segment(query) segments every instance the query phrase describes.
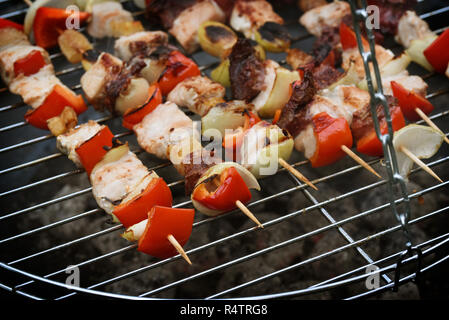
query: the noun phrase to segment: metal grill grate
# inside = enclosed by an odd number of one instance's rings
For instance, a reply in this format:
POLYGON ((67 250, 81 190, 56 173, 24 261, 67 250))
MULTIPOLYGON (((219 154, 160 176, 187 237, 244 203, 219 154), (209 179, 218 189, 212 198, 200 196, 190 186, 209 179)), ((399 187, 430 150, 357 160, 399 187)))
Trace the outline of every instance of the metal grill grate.
MULTIPOLYGON (((256 229, 235 211, 213 218, 196 215, 192 235, 186 249, 194 264, 191 268, 178 256, 160 261, 136 252, 136 244, 129 244, 118 236, 124 230, 120 225, 112 224, 104 212, 96 206, 84 171, 76 168, 56 150, 54 137, 25 124, 22 119, 27 107, 5 89, 1 87, 0 127, 1 187, 0 191, 2 235, 0 241, 2 275, 1 288, 34 299, 60 299, 87 294, 134 299, 141 298, 289 298, 301 296, 327 298, 363 297, 383 292, 393 287, 397 260, 405 250, 405 241, 400 226, 391 213, 385 180, 377 180, 347 158, 334 165, 314 170, 296 152, 290 162, 320 187, 318 192, 310 189, 282 168, 276 175, 261 180, 262 191, 255 194, 248 206, 264 225, 264 230, 256 229), (379 267, 382 276, 379 288, 370 290, 366 289, 367 268, 370 264, 379 267), (81 287, 66 288, 67 265, 80 268, 81 287)), ((440 253, 449 243, 447 228, 449 202, 447 182, 436 184, 418 168, 410 175, 409 194, 412 209, 409 225, 414 244, 423 251, 421 274, 448 259, 447 253, 440 253)), ((183 181, 171 165, 146 154, 139 149, 131 131, 123 131, 119 120, 91 109, 80 117, 80 123, 93 118, 109 125, 116 137, 129 142, 142 161, 166 180, 173 192, 175 207, 191 207, 191 202, 183 195, 183 181)), ((429 97, 436 107, 431 118, 448 134, 449 126, 444 123, 449 111, 449 80, 412 65, 410 73, 421 75, 429 84, 429 97)), ((50 52, 58 77, 78 92, 82 66, 68 64, 59 51, 50 52)), ((299 13, 276 7, 285 20, 294 39, 293 46, 308 50, 314 40, 297 22, 299 13)), ((426 1, 421 1, 418 9, 434 30, 442 32, 449 6, 432 6, 426 1)), ((444 181, 448 181, 449 149, 445 144, 428 163, 444 181)), ((417 255, 406 258, 402 263, 400 285, 415 278, 417 255)), ((0 3, 4 18, 22 20, 26 9, 23 4, 0 3)), ((191 56, 207 75, 217 61, 202 51, 191 56)), ((131 1, 123 1, 124 6, 146 25, 141 11, 137 11, 131 1)), ((367 161, 386 178, 382 158, 367 161)), ((285 54, 268 54, 269 58, 285 63, 285 54)), ((112 49, 111 39, 96 43, 100 48, 112 49)), ((391 42, 388 47, 399 52, 401 48, 391 42)), ((400 204, 405 200, 399 197, 395 203, 400 204)))

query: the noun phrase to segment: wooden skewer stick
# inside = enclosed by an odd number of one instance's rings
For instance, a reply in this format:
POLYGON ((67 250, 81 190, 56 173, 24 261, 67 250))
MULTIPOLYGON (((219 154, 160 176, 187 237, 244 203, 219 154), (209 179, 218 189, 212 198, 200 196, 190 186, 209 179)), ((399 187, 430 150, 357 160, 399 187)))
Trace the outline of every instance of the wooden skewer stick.
POLYGON ((404 146, 400 146, 399 150, 405 154, 407 156, 414 162, 424 170, 440 182, 443 183, 443 182, 436 174, 433 170, 432 170, 423 162, 417 157, 409 150, 405 147, 404 146))
POLYGON ((169 234, 167 237, 167 238, 169 241, 181 256, 186 260, 189 265, 192 265, 192 263, 184 250, 180 244, 173 235, 169 234))
POLYGON ((354 160, 361 165, 366 169, 375 175, 379 178, 382 179, 382 178, 372 167, 345 145, 342 145, 341 148, 346 154, 354 160))
POLYGON ((449 139, 440 128, 438 128, 435 124, 421 109, 417 108, 415 110, 416 112, 428 125, 442 134, 445 142, 449 144, 449 139))
POLYGON ((263 226, 249 209, 239 200, 237 200, 235 204, 240 210, 254 222, 256 223, 259 228, 263 228, 263 226))
POLYGON ((33 5, 32 4, 32 1, 30 0, 22 0, 29 6, 33 5))
POLYGON ((296 177, 306 184, 312 188, 316 190, 318 190, 318 188, 312 183, 302 174, 297 170, 285 161, 284 159, 280 158, 279 159, 279 163, 286 169, 296 177))

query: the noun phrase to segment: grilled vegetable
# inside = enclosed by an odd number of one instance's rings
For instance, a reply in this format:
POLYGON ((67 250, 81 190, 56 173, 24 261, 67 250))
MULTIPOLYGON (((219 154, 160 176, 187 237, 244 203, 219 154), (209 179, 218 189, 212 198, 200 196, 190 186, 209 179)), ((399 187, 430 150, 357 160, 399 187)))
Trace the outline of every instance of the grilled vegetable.
POLYGON ((77 63, 81 62, 83 58, 83 54, 89 50, 92 50, 93 48, 92 44, 89 41, 83 34, 77 31, 72 29, 68 29, 61 33, 58 38, 58 43, 61 51, 70 63, 77 63))
POLYGON ((112 147, 114 137, 112 133, 108 127, 104 127, 104 128, 91 138, 80 145, 75 150, 79 157, 82 165, 89 177, 95 165, 101 161, 107 152, 103 147, 112 147))
POLYGON ((216 165, 208 169, 199 180, 196 185, 191 197, 194 206, 200 211, 208 215, 213 216, 231 210, 235 208, 235 203, 238 199, 243 203, 247 202, 252 198, 249 189, 254 188, 258 190, 260 189, 258 182, 250 172, 236 163, 225 162, 216 165))
POLYGON ((120 204, 114 208, 113 213, 120 222, 127 228, 132 226, 148 218, 148 214, 155 205, 168 207, 172 206, 172 195, 170 190, 165 181, 161 178, 153 171, 147 176, 143 180, 139 185, 135 187, 134 192, 130 193, 120 204))
POLYGON ((213 21, 207 21, 200 25, 198 32, 198 37, 200 45, 204 51, 214 56, 223 60, 228 56, 237 40, 237 37, 233 30, 227 26, 219 22, 213 21))
POLYGON ((301 79, 297 70, 291 71, 282 67, 276 68, 276 78, 274 83, 273 88, 267 101, 264 106, 259 109, 258 113, 261 117, 268 118, 272 118, 277 110, 283 107, 288 101, 290 97, 290 88, 292 83, 301 79))
POLYGON ((241 163, 257 178, 266 175, 270 175, 277 172, 279 159, 288 160, 294 147, 294 141, 290 134, 286 131, 281 129, 277 126, 264 121, 263 121, 256 124, 246 131, 240 151, 240 155, 242 159, 241 163))
POLYGON ((290 47, 291 39, 289 33, 283 25, 273 22, 269 21, 263 24, 255 33, 255 40, 266 50, 270 52, 284 52, 290 47))
MULTIPOLYGON (((358 152, 371 156, 383 156, 383 149, 381 141, 378 138, 374 128, 373 128, 355 143, 357 143, 356 148, 358 152)), ((393 131, 396 131, 400 129, 405 126, 405 121, 404 117, 400 108, 396 107, 390 109, 390 113, 393 131)), ((388 131, 388 129, 386 121, 381 121, 380 126, 380 132, 385 135, 388 131)))
POLYGON ((41 7, 64 8, 69 7, 67 6, 77 4, 77 1, 73 0, 37 0, 32 2, 32 4, 27 10, 24 21, 24 26, 23 31, 29 36, 32 31, 33 27, 33 23, 36 15, 36 11, 41 7))
POLYGON ((406 126, 394 133, 393 143, 396 153, 399 172, 403 177, 407 177, 413 166, 413 161, 401 151, 401 147, 405 147, 419 159, 428 159, 435 155, 438 151, 443 141, 443 137, 441 133, 430 127, 419 125, 411 124, 406 126))
POLYGON ((224 59, 216 68, 211 71, 211 79, 214 81, 219 83, 225 87, 230 87, 231 83, 230 84, 229 67, 230 63, 229 59, 224 59))
POLYGON ((7 19, 0 18, 0 29, 5 28, 12 28, 16 29, 20 31, 23 31, 24 29, 23 25, 19 24, 7 19))
POLYGON ((224 138, 226 129, 236 129, 240 127, 244 126, 248 114, 245 110, 252 110, 253 106, 248 104, 243 101, 239 100, 235 100, 227 102, 218 104, 210 109, 208 113, 201 118, 202 133, 210 129, 215 129, 219 131, 224 138))
POLYGON ((427 59, 424 54, 424 50, 429 47, 429 45, 437 38, 436 34, 422 39, 413 39, 410 43, 410 45, 405 51, 409 56, 413 62, 417 63, 430 72, 434 70, 434 69, 427 59))
MULTIPOLYGON (((39 7, 41 8, 37 9, 33 24, 33 32, 36 44, 39 46, 47 49, 55 46, 58 44, 57 40, 59 35, 59 31, 67 29, 66 22, 69 17, 70 19, 71 12, 64 9, 44 7, 39 7)), ((80 23, 86 22, 90 15, 89 13, 85 12, 79 12, 78 16, 80 23)))
POLYGON ((65 107, 59 116, 54 117, 47 120, 47 126, 50 131, 54 136, 58 136, 64 133, 70 129, 75 127, 77 123, 77 116, 75 111, 70 107, 65 107))
POLYGON ((69 89, 67 87, 56 84, 50 94, 45 99, 42 105, 36 109, 28 111, 25 115, 26 121, 34 126, 45 130, 48 129, 47 120, 55 116, 59 116, 65 107, 68 106, 74 109, 74 111, 78 114, 82 113, 88 109, 81 95, 76 95, 69 89))
POLYGON ((316 147, 315 152, 309 160, 310 160, 312 167, 319 167, 328 165, 335 162, 346 154, 341 150, 341 146, 344 145, 351 149, 353 143, 352 134, 348 122, 343 118, 333 118, 325 112, 321 113, 317 114, 312 118, 314 134, 316 141, 316 147))
POLYGON ((195 62, 188 58, 178 51, 172 51, 169 56, 166 68, 159 80, 158 83, 162 93, 164 97, 180 82, 185 79, 189 77, 200 75, 201 72, 195 62))
POLYGON ((130 82, 126 89, 117 97, 115 104, 115 109, 119 114, 123 115, 129 110, 133 110, 144 104, 149 98, 149 91, 150 87, 147 81, 143 78, 132 78, 130 82))
POLYGON ((123 120, 122 125, 126 128, 132 130, 133 126, 141 122, 144 117, 149 113, 153 111, 158 105, 162 103, 162 97, 160 89, 157 85, 153 85, 149 87, 148 95, 148 99, 141 106, 134 109, 128 109, 123 116, 123 120))
POLYGON ((446 29, 443 33, 426 48, 423 53, 426 58, 436 71, 443 74, 448 67, 449 61, 449 29, 446 29))
POLYGON ((170 235, 174 237, 181 246, 184 246, 187 242, 191 234, 195 211, 192 209, 182 209, 158 206, 154 206, 148 215, 148 220, 144 231, 138 241, 138 250, 142 252, 161 259, 167 258, 177 254, 176 250, 167 238, 170 235))
MULTIPOLYGON (((402 72, 407 70, 407 68, 412 60, 406 52, 404 52, 399 56, 390 61, 383 66, 382 66, 380 70, 381 74, 384 78, 396 75, 402 72)), ((368 91, 368 87, 366 78, 356 85, 361 89, 368 91)), ((374 76, 372 81, 375 91, 377 88, 377 84, 376 79, 374 76)))
POLYGON ((409 91, 395 81, 391 81, 391 86, 394 97, 397 99, 400 107, 404 116, 410 121, 416 121, 422 118, 416 113, 415 109, 418 108, 422 110, 426 115, 431 113, 433 111, 434 107, 427 99, 419 95, 412 91, 409 91))
POLYGON ((28 55, 23 58, 19 59, 14 62, 14 75, 16 76, 22 74, 25 76, 29 76, 38 72, 41 68, 47 64, 47 63, 40 50, 32 50, 28 55))
MULTIPOLYGON (((237 151, 240 149, 247 131, 256 124, 261 121, 259 117, 254 113, 246 109, 242 113, 244 116, 244 124, 231 133, 225 132, 222 145, 226 149, 231 151, 233 156, 233 160, 235 161, 237 155, 237 151)), ((225 129, 234 129, 237 127, 229 127, 225 129)))

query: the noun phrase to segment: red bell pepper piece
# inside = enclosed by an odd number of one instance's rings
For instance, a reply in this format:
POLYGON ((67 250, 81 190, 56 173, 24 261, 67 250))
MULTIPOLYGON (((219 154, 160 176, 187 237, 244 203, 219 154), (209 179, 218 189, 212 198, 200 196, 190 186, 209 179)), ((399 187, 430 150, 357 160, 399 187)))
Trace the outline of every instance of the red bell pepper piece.
POLYGON ((0 29, 5 28, 14 28, 20 31, 23 31, 24 29, 23 25, 16 23, 12 21, 6 19, 0 18, 0 29))
POLYGON ((222 145, 226 150, 232 150, 232 154, 235 162, 237 154, 237 150, 239 150, 242 143, 247 130, 249 129, 257 123, 261 121, 257 114, 255 114, 251 111, 245 110, 245 120, 243 128, 240 128, 234 132, 230 134, 225 135, 222 145))
POLYGON ((275 114, 272 121, 272 124, 276 124, 279 120, 282 112, 282 109, 279 109, 275 111, 275 114))
MULTIPOLYGON (((363 137, 357 141, 357 146, 356 148, 358 152, 371 156, 383 156, 383 149, 381 141, 378 138, 374 129, 374 127, 370 132, 363 137)), ((390 110, 390 114, 391 118, 393 131, 396 131, 400 129, 405 126, 405 120, 402 112, 400 107, 392 107, 390 110)), ((380 130, 382 134, 386 134, 388 131, 387 123, 384 119, 380 124, 380 130)))
POLYGON ((344 145, 351 149, 353 142, 352 134, 348 122, 343 118, 334 118, 330 116, 325 112, 320 113, 315 115, 312 119, 316 141, 316 150, 312 157, 309 159, 311 163, 312 167, 319 167, 328 165, 342 158, 346 154, 341 150, 341 146, 344 145))
POLYGON ((14 62, 14 71, 15 75, 23 74, 24 76, 28 76, 37 73, 42 67, 46 65, 46 62, 42 55, 41 51, 37 50, 32 50, 26 57, 19 59, 14 62))
POLYGON ((228 211, 233 209, 236 207, 235 203, 238 199, 243 203, 248 202, 251 198, 251 193, 242 177, 234 167, 231 167, 224 170, 219 177, 215 177, 212 181, 202 183, 195 188, 192 195, 193 199, 199 202, 206 207, 213 210, 224 211, 228 211), (212 191, 205 185, 210 183, 218 185, 214 192, 212 191))
POLYGON ((436 39, 425 49, 423 53, 429 63, 433 66, 436 71, 440 73, 444 73, 448 66, 449 62, 449 29, 447 29, 436 39))
POLYGON ((161 76, 158 83, 163 95, 166 96, 177 84, 185 79, 193 76, 197 76, 201 73, 196 63, 192 60, 183 55, 181 52, 175 50, 171 52, 168 58, 167 65, 166 69, 161 76))
POLYGON ((81 144, 80 146, 75 149, 88 176, 90 176, 92 170, 98 162, 102 160, 107 151, 104 148, 104 146, 108 147, 112 147, 113 141, 114 136, 108 127, 104 127, 103 129, 98 132, 95 136, 81 144))
POLYGON ((50 94, 46 98, 41 106, 34 110, 30 110, 24 115, 27 122, 36 127, 46 130, 48 129, 47 124, 47 120, 55 116, 59 116, 66 106, 72 107, 77 114, 80 114, 88 109, 81 95, 76 95, 69 89, 58 84, 56 84, 50 94))
POLYGON ((173 256, 177 254, 176 250, 169 241, 167 238, 170 234, 178 241, 181 246, 184 246, 187 242, 191 234, 194 217, 194 209, 183 209, 159 206, 154 206, 148 215, 148 222, 144 231, 138 242, 138 250, 142 252, 158 258, 163 259, 173 256))
POLYGON ((141 122, 144 117, 148 114, 152 112, 158 105, 162 103, 162 95, 159 86, 156 84, 149 87, 149 97, 147 101, 141 106, 135 109, 131 110, 125 112, 123 119, 122 125, 126 128, 132 130, 135 125, 141 122))
MULTIPOLYGON (((340 25, 339 30, 340 40, 343 50, 345 50, 353 48, 357 48, 357 40, 355 32, 348 26, 343 22, 340 25)), ((362 38, 362 42, 364 47, 370 46, 369 45, 367 41, 363 36, 362 38)))
POLYGON ((164 206, 168 207, 172 206, 172 195, 170 189, 162 178, 153 178, 143 192, 132 199, 115 207, 113 213, 126 228, 127 228, 148 218, 148 214, 154 206, 164 206))
MULTIPOLYGON (((33 31, 36 45, 47 49, 57 45, 57 39, 60 33, 67 28, 66 23, 67 19, 70 19, 73 12, 60 8, 40 7, 36 12, 33 24, 33 31)), ((79 20, 80 24, 84 23, 89 17, 91 13, 85 12, 79 12, 79 20)))
POLYGON ((422 110, 426 115, 431 113, 433 111, 434 107, 427 99, 419 95, 412 91, 407 90, 401 85, 395 81, 391 81, 391 86, 394 97, 398 100, 399 105, 404 116, 410 121, 416 121, 422 118, 416 113, 415 109, 418 108, 422 110))

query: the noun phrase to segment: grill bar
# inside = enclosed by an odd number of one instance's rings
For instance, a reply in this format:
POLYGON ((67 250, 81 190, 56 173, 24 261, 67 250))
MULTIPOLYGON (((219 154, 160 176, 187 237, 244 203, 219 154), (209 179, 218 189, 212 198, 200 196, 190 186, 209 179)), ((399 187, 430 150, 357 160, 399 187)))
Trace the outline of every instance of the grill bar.
MULTIPOLYGON (((250 209, 259 205, 300 190, 313 205, 266 222, 263 226, 268 227, 317 209, 328 222, 326 226, 300 236, 239 258, 226 263, 141 294, 140 297, 129 297, 133 299, 150 296, 168 289, 173 288, 200 277, 259 256, 312 236, 335 228, 345 240, 347 244, 324 254, 299 262, 300 267, 325 258, 335 253, 352 248, 369 263, 381 263, 398 256, 401 252, 374 262, 371 257, 359 246, 373 239, 397 231, 399 226, 388 229, 355 242, 342 225, 388 208, 388 203, 341 220, 337 222, 323 206, 331 204, 379 187, 385 184, 384 180, 355 189, 333 198, 319 201, 295 177, 291 176, 296 183, 294 187, 273 194, 247 204, 250 209)), ((90 240, 121 229, 120 224, 88 235, 14 260, 2 265, 5 269, 23 274, 27 273, 12 266, 77 244, 86 240, 90 240)), ((106 296, 127 297, 110 293, 92 290, 123 280, 174 261, 179 260, 180 256, 175 256, 94 284, 85 289, 71 288, 75 291, 68 295, 60 297, 60 299, 74 295, 78 292, 95 293, 106 296)), ((49 224, 0 240, 0 245, 61 226, 85 218, 90 215, 103 212, 98 207, 49 224)), ((344 279, 358 273, 363 267, 351 270, 351 271, 326 280, 300 291, 299 295, 327 289, 362 279, 355 277, 344 279)), ((91 191, 91 187, 81 190, 10 213, 0 217, 0 221, 20 216, 23 214, 83 195, 91 191)), ((82 173, 82 169, 61 173, 2 192, 0 198, 5 197, 82 173)), ((62 153, 56 153, 0 170, 0 175, 17 171, 61 157, 62 153)), ((189 250, 187 254, 194 254, 255 231, 254 229, 246 229, 195 248, 189 250)), ((74 265, 81 267, 92 264, 129 251, 137 247, 133 244, 86 260, 74 265)), ((27 274, 31 280, 11 287, 0 284, 3 289, 34 299, 41 299, 18 289, 43 280, 39 276, 27 274)), ((53 136, 41 136, 0 149, 1 154, 50 139, 53 136)), ((313 180, 314 184, 330 181, 362 168, 358 165, 313 180)), ((448 186, 446 182, 409 195, 411 200, 448 186)), ((444 238, 445 240, 424 252, 433 252, 434 247, 441 246, 447 239, 447 233, 422 243, 417 247, 424 247, 444 238)), ((194 228, 225 217, 237 211, 233 211, 221 216, 203 219, 194 223, 194 228)), ((57 75, 69 75, 83 68, 79 64, 57 71, 57 75)), ((436 16, 449 11, 449 6, 420 15, 425 19, 436 16)), ((410 221, 416 223, 447 211, 448 206, 430 213, 423 217, 410 221)), ((0 128, 0 133, 27 126, 26 122, 19 122, 0 128)), ((395 270, 393 265, 382 269, 387 284, 381 288, 390 288, 392 283, 386 272, 395 270)), ((448 93, 449 88, 431 92, 426 98, 430 99, 448 93)), ((0 108, 0 112, 12 110, 26 105, 21 102, 0 108)), ((208 297, 222 296, 242 288, 237 286, 208 297)), ((447 163, 449 156, 429 163, 429 167, 447 163)), ((431 120, 445 117, 449 110, 430 116, 431 120)), ((23 14, 27 8, 5 14, 10 17, 23 14)), ((312 37, 308 34, 297 36, 293 41, 300 41, 312 37)), ((177 203, 175 207, 191 206, 191 200, 177 203)), ((47 274, 44 279, 63 273, 64 269, 47 274)), ((218 63, 213 63, 199 67, 203 71, 209 69, 218 63)), ((154 166, 154 170, 170 166, 170 162, 154 166)), ((183 179, 168 184, 171 187, 183 184, 183 179)), ((50 55, 51 59, 62 57, 61 51, 50 55)), ((115 137, 123 137, 131 134, 131 132, 122 132, 115 137)), ((435 76, 435 73, 428 73, 422 78, 427 79, 435 76)), ((305 165, 308 161, 294 163, 295 167, 305 165)), ((423 269, 429 270, 445 258, 423 269)), ((66 286, 54 281, 48 281, 53 285, 66 286)), ((252 286, 253 282, 243 283, 243 287, 252 286)), ((79 84, 72 87, 75 91, 82 88, 79 84)), ((296 296, 297 292, 286 293, 286 296, 296 296)), ((278 271, 273 274, 265 275, 269 278, 276 276, 278 271)), ((382 159, 374 159, 370 163, 378 163, 382 159)), ((136 16, 141 15, 143 11, 132 13, 136 16)), ((412 171, 412 174, 422 170, 418 168, 412 171)), ((367 292, 355 297, 372 294, 367 292)), ((109 115, 103 121, 113 119, 109 115)), ((441 33, 446 27, 435 31, 441 33)), ((0 92, 4 92, 7 88, 0 88, 0 92)), ((398 199, 396 203, 401 203, 404 199, 398 199)), ((401 279, 412 279, 413 275, 401 279)), ((140 148, 136 153, 144 152, 140 148)), ((405 261, 413 261, 412 257, 405 261)), ((275 293, 272 298, 279 297, 275 293)), ((285 60, 279 62, 285 65, 285 60)))

